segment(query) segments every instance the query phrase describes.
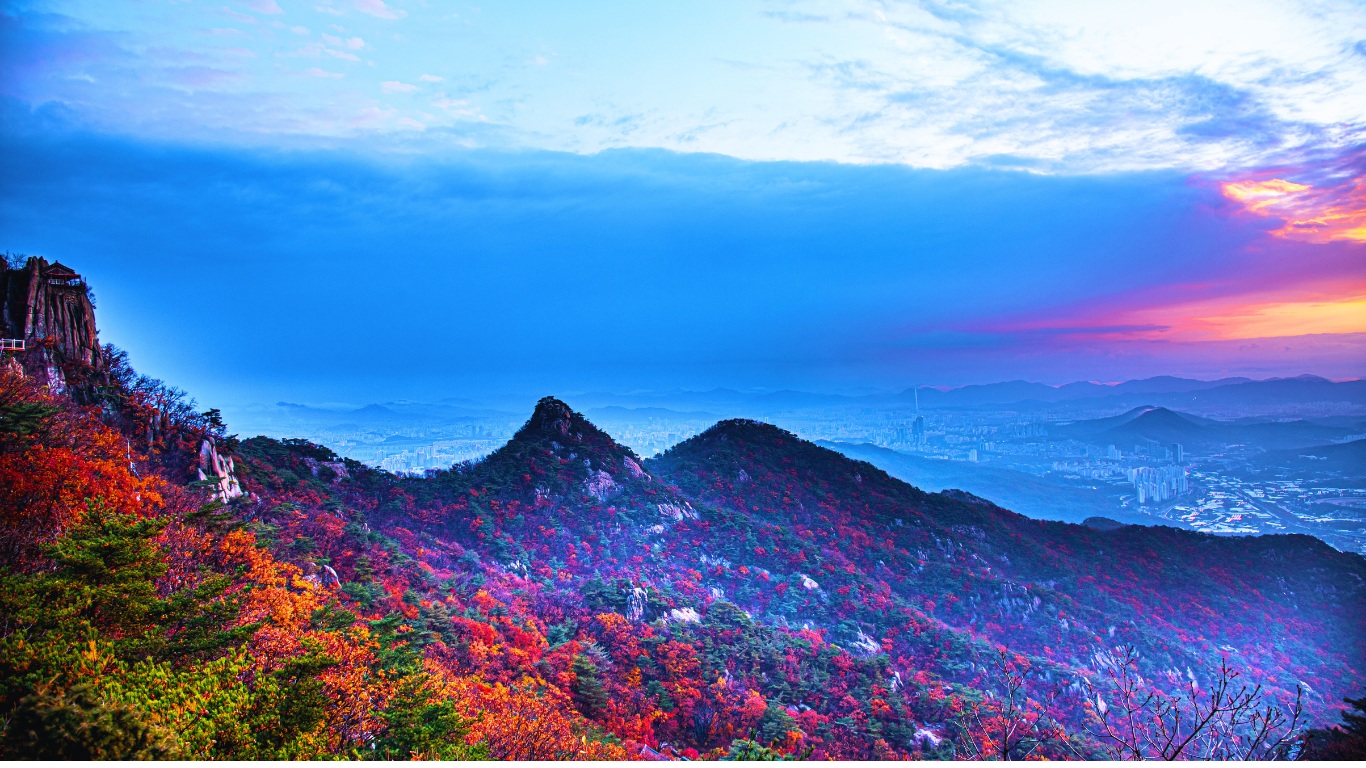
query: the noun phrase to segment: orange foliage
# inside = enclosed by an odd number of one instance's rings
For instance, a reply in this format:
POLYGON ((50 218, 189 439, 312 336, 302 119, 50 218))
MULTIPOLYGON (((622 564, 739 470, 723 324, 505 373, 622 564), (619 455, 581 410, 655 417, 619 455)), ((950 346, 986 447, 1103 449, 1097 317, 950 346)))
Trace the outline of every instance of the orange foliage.
POLYGON ((100 423, 92 409, 77 409, 11 371, 0 372, 0 394, 11 407, 22 404, 53 410, 26 441, 8 440, 0 449, 0 562, 23 567, 37 562, 39 545, 50 542, 82 518, 88 499, 100 499, 112 512, 140 514, 161 504, 163 482, 159 476, 140 478, 131 469, 132 462, 141 458, 130 453, 127 443, 117 432, 100 423))
POLYGON ((553 687, 536 692, 535 680, 525 678, 514 685, 488 684, 472 677, 452 677, 442 666, 428 662, 428 671, 443 681, 441 694, 456 703, 457 709, 463 716, 476 720, 469 737, 472 743, 485 741, 493 758, 509 760, 625 760, 628 754, 619 746, 593 741, 588 738, 589 723, 576 713, 568 696, 553 687))

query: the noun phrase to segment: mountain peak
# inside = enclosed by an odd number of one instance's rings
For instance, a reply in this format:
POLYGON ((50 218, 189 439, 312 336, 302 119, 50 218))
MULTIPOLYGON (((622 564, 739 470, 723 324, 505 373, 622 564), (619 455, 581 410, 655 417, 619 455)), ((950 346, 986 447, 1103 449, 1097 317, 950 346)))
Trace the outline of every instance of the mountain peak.
POLYGON ((582 424, 597 429, 581 415, 576 413, 564 402, 552 396, 545 396, 538 401, 531 417, 517 434, 519 437, 543 434, 554 434, 567 439, 573 432, 581 431, 582 424))
POLYGON ((564 402, 552 396, 546 396, 538 401, 532 415, 513 437, 514 442, 524 444, 541 444, 556 452, 563 448, 571 449, 580 457, 597 457, 612 465, 619 464, 622 457, 639 461, 630 449, 617 443, 614 439, 564 402))
POLYGON ((703 434, 717 437, 734 435, 748 438, 767 437, 780 439, 785 438, 796 438, 793 434, 769 423, 752 419, 740 418, 733 418, 720 421, 707 430, 703 434))

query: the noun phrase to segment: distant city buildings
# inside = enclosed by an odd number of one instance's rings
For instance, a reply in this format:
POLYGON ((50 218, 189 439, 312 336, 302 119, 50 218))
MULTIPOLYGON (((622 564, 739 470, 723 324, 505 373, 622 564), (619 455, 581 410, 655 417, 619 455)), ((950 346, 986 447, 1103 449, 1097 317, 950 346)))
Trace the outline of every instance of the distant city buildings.
POLYGON ((1127 478, 1135 486, 1139 506, 1167 501, 1189 492, 1189 486, 1185 468, 1178 466, 1164 466, 1162 467, 1137 467, 1127 470, 1127 478))

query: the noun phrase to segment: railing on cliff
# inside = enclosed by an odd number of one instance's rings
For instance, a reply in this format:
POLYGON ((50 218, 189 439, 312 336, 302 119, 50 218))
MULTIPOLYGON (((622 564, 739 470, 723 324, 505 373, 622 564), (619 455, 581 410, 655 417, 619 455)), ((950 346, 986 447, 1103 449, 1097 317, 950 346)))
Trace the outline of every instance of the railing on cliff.
POLYGON ((0 339, 0 351, 24 351, 26 347, 24 339, 0 339))

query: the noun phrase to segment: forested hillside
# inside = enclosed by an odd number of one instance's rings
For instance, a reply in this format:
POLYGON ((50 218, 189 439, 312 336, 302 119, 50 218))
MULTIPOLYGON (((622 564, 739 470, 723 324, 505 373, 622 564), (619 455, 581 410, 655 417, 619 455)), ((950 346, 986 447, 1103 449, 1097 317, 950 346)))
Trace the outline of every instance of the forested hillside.
POLYGON ((929 494, 767 424, 727 421, 647 462, 556 400, 546 397, 511 442, 484 460, 414 479, 373 470, 306 441, 232 438, 215 412, 198 413, 182 393, 135 374, 115 349, 105 349, 113 373, 80 404, 9 367, 0 380, 1 697, 5 755, 27 757, 350 758, 971 757, 1138 757, 1139 732, 1115 728, 1114 713, 1130 706, 1151 730, 1164 722, 1154 700, 1192 712, 1205 701, 1226 708, 1221 734, 1193 743, 1184 756, 1305 755, 1304 727, 1336 722, 1342 699, 1364 689, 1366 561, 1303 536, 1223 538, 1162 528, 1099 529, 1028 519, 961 492, 929 494))

